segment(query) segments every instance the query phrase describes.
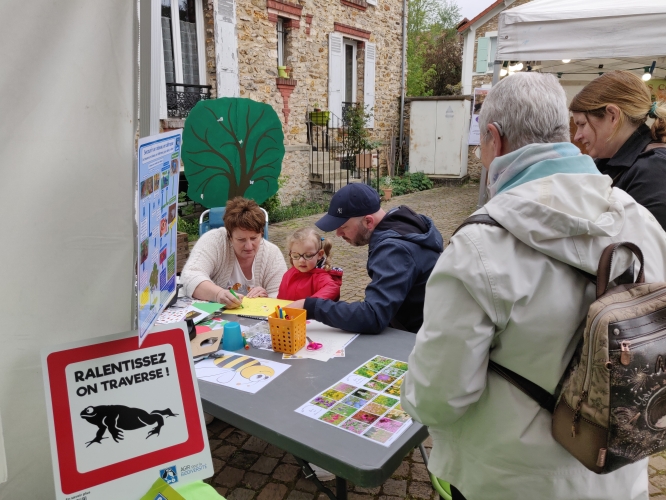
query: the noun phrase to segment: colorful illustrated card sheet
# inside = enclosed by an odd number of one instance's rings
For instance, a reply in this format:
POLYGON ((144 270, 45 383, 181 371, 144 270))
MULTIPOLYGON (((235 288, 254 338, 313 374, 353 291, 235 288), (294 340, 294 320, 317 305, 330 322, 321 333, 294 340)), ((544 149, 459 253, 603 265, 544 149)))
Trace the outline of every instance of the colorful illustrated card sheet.
POLYGON ((391 445, 412 423, 411 417, 400 406, 400 389, 408 367, 407 363, 377 355, 332 386, 314 397, 295 411, 311 418, 316 419, 387 447, 391 445))
POLYGON ((137 197, 138 253, 137 257, 139 346, 142 343, 149 331, 176 291, 177 210, 178 187, 182 129, 140 139, 138 145, 138 190, 137 197))
POLYGON ((220 350, 215 353, 215 357, 209 358, 195 364, 196 375, 198 379, 254 394, 288 369, 291 365, 245 355, 246 350, 234 352, 220 350))

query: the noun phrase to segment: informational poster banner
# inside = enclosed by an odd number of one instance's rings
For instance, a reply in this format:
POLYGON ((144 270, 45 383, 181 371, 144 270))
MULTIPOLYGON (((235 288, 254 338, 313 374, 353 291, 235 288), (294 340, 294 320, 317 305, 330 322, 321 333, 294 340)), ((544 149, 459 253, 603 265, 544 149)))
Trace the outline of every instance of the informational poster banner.
POLYGON ((138 267, 137 271, 138 287, 138 319, 139 345, 140 347, 147 333, 176 290, 177 209, 182 130, 178 130, 140 139, 138 151, 138 246, 138 267))
POLYGON ((468 139, 468 145, 480 145, 479 117, 482 105, 490 89, 475 88, 474 90, 472 108, 472 116, 470 124, 470 129, 468 139))
POLYGON ((135 331, 46 348, 42 352, 42 359, 52 457, 57 500, 107 500, 123 498, 140 498, 160 476, 170 484, 200 480, 214 473, 185 324, 157 326, 141 347, 137 346, 135 331))

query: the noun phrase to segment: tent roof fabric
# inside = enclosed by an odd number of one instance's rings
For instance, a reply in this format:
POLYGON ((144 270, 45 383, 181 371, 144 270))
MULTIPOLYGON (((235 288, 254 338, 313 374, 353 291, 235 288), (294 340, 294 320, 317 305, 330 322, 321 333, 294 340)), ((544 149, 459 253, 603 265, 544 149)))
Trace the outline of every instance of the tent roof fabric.
POLYGON ((500 13, 497 56, 498 60, 518 60, 522 61, 630 57, 666 55, 666 2, 662 0, 641 0, 639 5, 623 0, 535 0, 518 7, 500 13))

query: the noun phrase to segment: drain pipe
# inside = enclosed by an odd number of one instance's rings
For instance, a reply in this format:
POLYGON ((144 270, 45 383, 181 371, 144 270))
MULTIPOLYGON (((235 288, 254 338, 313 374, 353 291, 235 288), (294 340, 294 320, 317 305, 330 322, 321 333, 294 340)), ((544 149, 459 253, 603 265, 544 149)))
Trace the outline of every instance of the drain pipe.
POLYGON ((401 81, 400 110, 399 137, 399 154, 398 158, 402 163, 403 155, 404 117, 405 93, 406 65, 407 26, 407 0, 403 0, 402 23, 402 58, 401 81))

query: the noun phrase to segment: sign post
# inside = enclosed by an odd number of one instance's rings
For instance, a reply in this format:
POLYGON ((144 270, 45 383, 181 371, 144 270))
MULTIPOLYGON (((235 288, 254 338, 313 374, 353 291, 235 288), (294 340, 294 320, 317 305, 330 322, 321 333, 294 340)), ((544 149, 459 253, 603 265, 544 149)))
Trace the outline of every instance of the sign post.
POLYGON ((124 498, 139 498, 160 477, 170 484, 188 482, 212 476, 213 469, 196 379, 192 363, 185 323, 155 327, 153 334, 147 336, 141 347, 137 346, 135 331, 46 348, 42 352, 42 359, 56 493, 57 500, 100 500, 124 498))

